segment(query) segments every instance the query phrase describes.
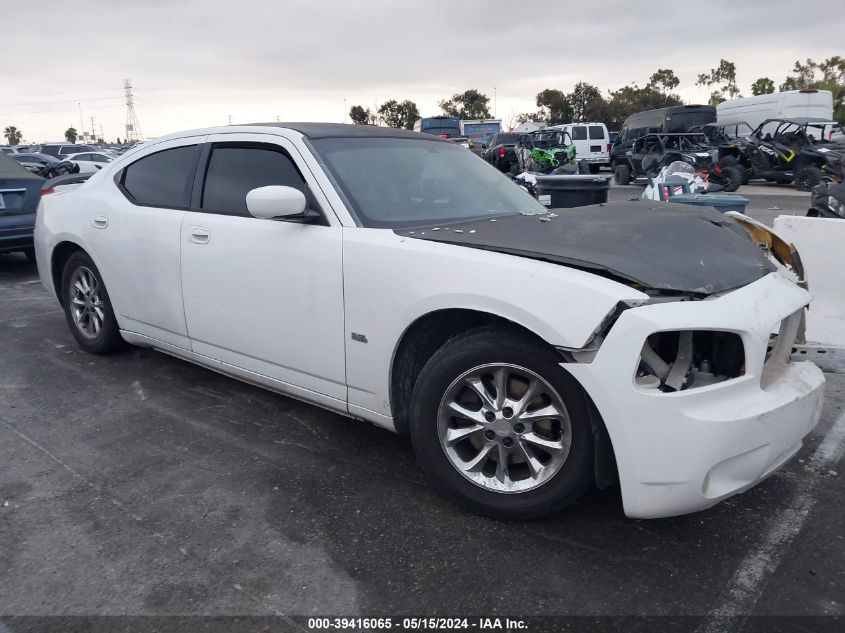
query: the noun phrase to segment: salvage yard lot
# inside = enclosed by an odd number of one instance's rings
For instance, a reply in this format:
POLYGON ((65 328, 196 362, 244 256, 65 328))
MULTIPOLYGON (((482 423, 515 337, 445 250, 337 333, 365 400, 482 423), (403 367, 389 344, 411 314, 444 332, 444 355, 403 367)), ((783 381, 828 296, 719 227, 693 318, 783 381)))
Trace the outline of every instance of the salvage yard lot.
MULTIPOLYGON (((521 524, 497 522, 469 515, 438 496, 426 482, 405 438, 236 381, 154 351, 135 349, 110 357, 95 357, 78 350, 57 304, 41 288, 34 268, 18 255, 0 257, 0 614, 144 614, 369 615, 390 614, 691 615, 747 613, 766 615, 845 615, 845 537, 841 522, 845 491, 840 432, 845 401, 845 376, 829 375, 823 418, 796 459, 759 486, 703 513, 662 520, 634 521, 623 517, 618 489, 592 492, 568 511, 545 521, 521 524), (812 457, 821 443, 828 459, 812 457)), ((750 199, 749 214, 768 223, 779 213, 803 213, 809 196, 786 188, 752 184, 738 192, 750 199)), ((642 187, 613 187, 611 200, 638 196, 642 187)))

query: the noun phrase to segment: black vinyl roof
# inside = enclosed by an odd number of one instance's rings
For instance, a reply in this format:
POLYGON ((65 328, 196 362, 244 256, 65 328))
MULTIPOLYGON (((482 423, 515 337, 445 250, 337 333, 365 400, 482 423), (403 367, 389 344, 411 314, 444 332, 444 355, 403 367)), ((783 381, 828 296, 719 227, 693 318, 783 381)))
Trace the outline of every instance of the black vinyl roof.
POLYGON ((370 138, 374 137, 393 138, 404 138, 432 140, 439 140, 437 136, 407 130, 367 125, 363 125, 332 123, 310 123, 306 122, 278 123, 255 123, 251 125, 291 129, 299 132, 308 139, 337 138, 370 138))

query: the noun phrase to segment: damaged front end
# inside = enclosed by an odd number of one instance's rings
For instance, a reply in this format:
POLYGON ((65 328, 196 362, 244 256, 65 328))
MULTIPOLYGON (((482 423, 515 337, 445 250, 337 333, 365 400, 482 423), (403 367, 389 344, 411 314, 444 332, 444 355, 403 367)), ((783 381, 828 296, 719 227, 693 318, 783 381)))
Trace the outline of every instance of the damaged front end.
MULTIPOLYGON (((675 330, 655 332, 644 340, 634 381, 639 389, 672 392, 707 386, 743 376, 746 370, 745 350, 741 336, 736 332, 700 329, 696 330, 675 330)), ((805 289, 807 285, 800 256, 793 244, 785 241, 768 227, 742 214, 732 212, 727 214, 734 218, 751 240, 786 279, 805 289)), ((794 345, 803 343, 805 339, 805 309, 802 308, 783 320, 770 335, 766 354, 764 380, 789 360, 794 345)), ((570 362, 591 362, 614 323, 628 306, 620 303, 606 318, 583 350, 561 350, 570 362)), ((694 293, 678 293, 636 286, 650 297, 646 305, 672 302, 699 301, 716 298, 716 296, 703 297, 694 293)))
POLYGON ((635 379, 636 386, 643 389, 657 389, 664 392, 677 391, 714 384, 745 375, 745 353, 741 337, 737 333, 705 330, 680 330, 656 333, 649 336, 643 345, 640 362, 635 379))
POLYGON ((741 213, 728 211, 725 215, 732 217, 749 235, 752 240, 769 258, 779 270, 805 289, 807 286, 802 263, 794 244, 787 242, 776 234, 773 230, 761 223, 741 213))

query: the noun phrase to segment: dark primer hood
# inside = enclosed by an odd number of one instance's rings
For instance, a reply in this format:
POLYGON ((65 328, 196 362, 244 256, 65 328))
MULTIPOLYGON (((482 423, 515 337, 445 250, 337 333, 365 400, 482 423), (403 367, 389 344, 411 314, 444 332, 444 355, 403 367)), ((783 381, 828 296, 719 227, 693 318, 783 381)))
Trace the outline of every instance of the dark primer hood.
POLYGON ((774 266, 738 223, 712 208, 641 201, 631 201, 556 210, 544 215, 512 215, 499 217, 495 220, 471 220, 401 229, 394 232, 402 236, 454 244, 563 264, 659 291, 704 296, 737 288, 758 280, 774 270, 774 266))

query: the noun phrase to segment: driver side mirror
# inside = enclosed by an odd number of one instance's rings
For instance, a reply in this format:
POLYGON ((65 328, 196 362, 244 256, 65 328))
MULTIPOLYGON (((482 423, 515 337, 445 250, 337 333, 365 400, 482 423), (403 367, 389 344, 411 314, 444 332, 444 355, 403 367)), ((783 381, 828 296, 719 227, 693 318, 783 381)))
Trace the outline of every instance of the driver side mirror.
POLYGON ((254 189, 246 194, 246 206, 250 214, 257 218, 264 219, 280 218, 300 215, 304 213, 307 205, 305 196, 300 190, 287 186, 267 186, 254 189))

